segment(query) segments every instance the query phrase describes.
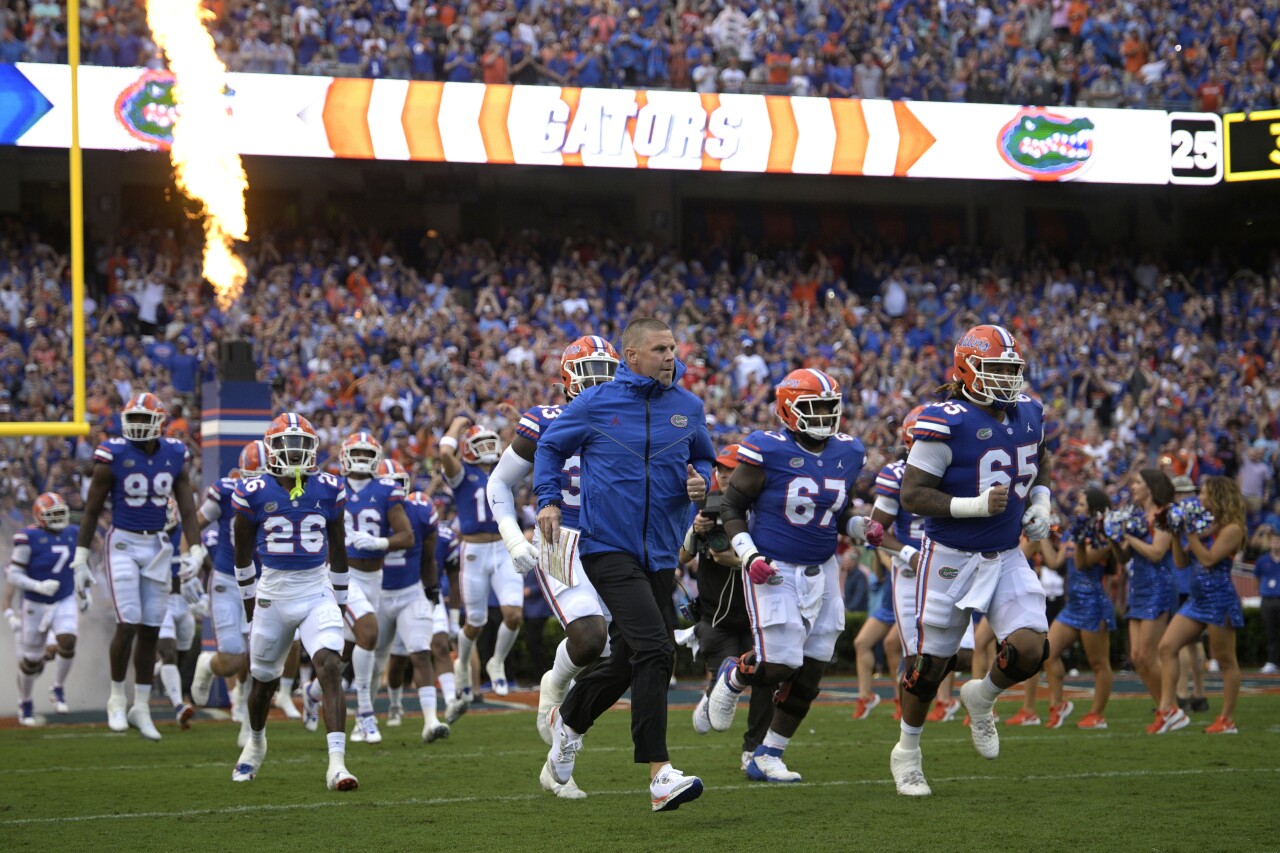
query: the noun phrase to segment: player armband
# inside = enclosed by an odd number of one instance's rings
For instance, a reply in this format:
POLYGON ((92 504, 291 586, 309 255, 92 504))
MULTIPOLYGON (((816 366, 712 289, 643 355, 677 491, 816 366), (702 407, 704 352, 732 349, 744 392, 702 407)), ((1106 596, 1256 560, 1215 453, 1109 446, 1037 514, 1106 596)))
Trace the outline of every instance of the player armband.
POLYGON ((457 439, 451 436, 445 435, 439 441, 439 445, 442 450, 447 448, 456 451, 459 445, 457 439))

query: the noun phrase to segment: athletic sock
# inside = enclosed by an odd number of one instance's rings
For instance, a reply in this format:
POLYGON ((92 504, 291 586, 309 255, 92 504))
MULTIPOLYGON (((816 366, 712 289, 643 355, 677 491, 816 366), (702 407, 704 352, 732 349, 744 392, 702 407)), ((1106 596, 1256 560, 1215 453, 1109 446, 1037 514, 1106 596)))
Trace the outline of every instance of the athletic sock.
POLYGON ((134 705, 143 707, 149 709, 149 705, 152 689, 152 685, 148 684, 135 684, 135 690, 134 705))
POLYGON ((519 632, 519 628, 511 629, 504 623, 499 626, 496 639, 493 659, 500 663, 504 663, 514 644, 519 632))
MULTIPOLYGON (((475 643, 474 639, 467 636, 465 630, 459 632, 458 637, 458 648, 457 650, 458 660, 462 661, 464 666, 469 666, 472 652, 475 643)), ((463 689, 471 685, 462 685, 463 689)))
POLYGON ((438 722, 436 713, 437 693, 435 685, 425 687, 418 688, 418 695, 422 710, 424 721, 433 724, 438 722))
POLYGON ((265 727, 260 730, 255 730, 250 727, 249 732, 249 741, 259 748, 265 744, 265 727))
POLYGON ((125 691, 125 685, 124 681, 112 681, 110 687, 110 698, 113 700, 124 701, 126 700, 125 691))
POLYGON ((163 664, 160 671, 161 679, 164 689, 174 708, 178 708, 182 704, 181 683, 181 676, 176 664, 163 664))
POLYGON ((567 690, 569 683, 586 667, 575 664, 569 654, 568 647, 568 639, 563 639, 557 647, 551 672, 553 681, 565 690, 567 690))
POLYGON ((64 686, 74 661, 74 657, 65 657, 58 655, 57 662, 54 686, 59 687, 64 686))
POLYGON ((329 772, 331 773, 339 769, 345 769, 345 758, 346 736, 345 732, 335 732, 327 734, 327 739, 329 758, 329 772))
POLYGON ((735 666, 729 673, 728 678, 728 684, 730 688, 736 692, 740 692, 748 685, 741 679, 738 667, 735 666))
POLYGON ((287 677, 282 677, 278 689, 278 695, 282 697, 286 701, 292 702, 292 693, 295 683, 295 679, 287 677))
POLYGON ((456 678, 452 671, 448 671, 438 675, 438 679, 441 692, 447 702, 453 701, 457 698, 456 678))
POLYGON ((397 707, 402 706, 403 687, 388 687, 389 701, 391 707, 397 707))
POLYGON ((27 674, 19 670, 17 677, 20 699, 22 702, 32 701, 33 692, 36 676, 27 674))
POLYGON ((776 749, 780 753, 785 750, 789 743, 790 738, 779 735, 773 730, 769 728, 763 740, 762 746, 768 749, 776 749))
POLYGON ((373 672, 376 660, 375 652, 356 646, 352 653, 352 660, 357 698, 357 712, 362 715, 371 714, 373 710, 371 685, 373 672))
POLYGON ((904 720, 900 722, 900 733, 899 746, 907 750, 914 750, 919 749, 920 737, 923 730, 923 726, 912 726, 904 720))
POLYGON ((978 694, 980 701, 984 702, 988 707, 993 706, 997 698, 1004 692, 1004 688, 997 686, 992 679, 989 672, 979 684, 978 694))

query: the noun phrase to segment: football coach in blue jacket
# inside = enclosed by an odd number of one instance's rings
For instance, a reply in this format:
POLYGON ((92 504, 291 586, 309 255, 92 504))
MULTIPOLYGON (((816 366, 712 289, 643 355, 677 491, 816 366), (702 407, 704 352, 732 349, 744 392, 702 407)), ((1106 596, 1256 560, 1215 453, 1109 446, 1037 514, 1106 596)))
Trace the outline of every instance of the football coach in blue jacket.
POLYGON ((678 384, 686 367, 676 359, 674 336, 662 320, 642 318, 629 323, 622 336, 622 359, 614 380, 585 389, 540 436, 535 453, 534 480, 540 530, 545 541, 558 542, 563 463, 580 454, 581 528, 578 549, 584 571, 610 613, 611 656, 579 679, 550 719, 554 742, 542 775, 543 787, 569 781, 581 739, 596 719, 631 689, 634 761, 649 764, 651 805, 654 811, 670 810, 701 795, 702 781, 670 767, 666 742, 667 695, 673 664, 673 593, 679 548, 692 514, 691 502, 705 499, 715 452, 706 424, 703 401, 678 384))

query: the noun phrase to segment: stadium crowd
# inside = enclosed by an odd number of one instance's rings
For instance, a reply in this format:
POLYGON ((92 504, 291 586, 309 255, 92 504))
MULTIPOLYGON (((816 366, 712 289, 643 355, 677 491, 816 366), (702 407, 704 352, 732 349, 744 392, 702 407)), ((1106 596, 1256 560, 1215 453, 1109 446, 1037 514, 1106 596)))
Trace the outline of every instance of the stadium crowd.
MULTIPOLYGON (((705 93, 752 92, 937 101, 1187 109, 1222 112, 1262 110, 1280 105, 1280 1, 1239 4, 1221 0, 1134 3, 1112 0, 990 0, 952 3, 909 0, 871 4, 842 0, 634 0, 489 0, 456 5, 430 0, 206 0, 217 17, 213 29, 219 52, 232 71, 580 86, 691 89, 705 93)), ((142 0, 82 0, 83 57, 86 64, 162 67, 163 62, 148 34, 142 0)), ((66 57, 65 2, 13 0, 0 7, 0 61, 64 62, 66 57)))

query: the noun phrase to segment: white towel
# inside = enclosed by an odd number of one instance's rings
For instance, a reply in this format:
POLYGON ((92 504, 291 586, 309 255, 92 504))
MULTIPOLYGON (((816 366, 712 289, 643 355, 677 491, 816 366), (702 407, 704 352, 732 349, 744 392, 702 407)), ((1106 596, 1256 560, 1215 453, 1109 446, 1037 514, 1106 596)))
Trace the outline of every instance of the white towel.
POLYGON ((958 609, 971 609, 986 613, 996 588, 1000 573, 1001 561, 998 554, 990 558, 976 554, 976 570, 969 588, 962 598, 955 603, 958 609))
POLYGON ((161 581, 169 581, 172 576, 172 562, 174 551, 172 543, 168 534, 156 534, 161 541, 161 546, 160 550, 150 563, 141 570, 142 577, 152 580, 161 581))
POLYGON ((796 583, 800 614, 806 623, 812 625, 821 609, 825 587, 824 573, 820 571, 812 575, 806 575, 804 567, 796 567, 796 583))

